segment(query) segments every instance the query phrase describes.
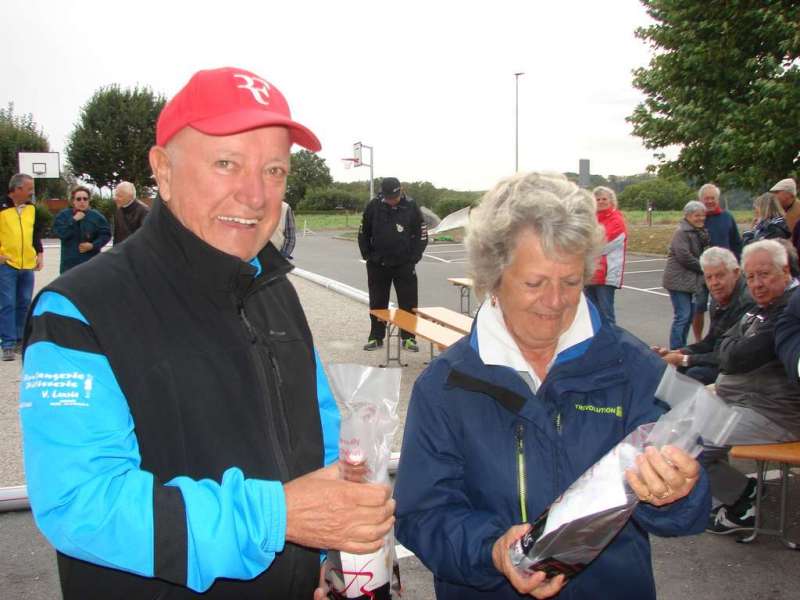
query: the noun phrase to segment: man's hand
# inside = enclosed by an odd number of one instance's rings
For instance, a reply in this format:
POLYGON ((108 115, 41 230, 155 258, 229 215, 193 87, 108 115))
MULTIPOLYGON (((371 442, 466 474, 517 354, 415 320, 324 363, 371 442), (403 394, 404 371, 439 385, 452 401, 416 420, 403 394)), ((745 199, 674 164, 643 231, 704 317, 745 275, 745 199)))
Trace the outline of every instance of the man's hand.
POLYGON ((38 253, 36 258, 36 262, 35 271, 39 271, 43 269, 44 265, 44 257, 43 253, 38 253))
POLYGON ((393 528, 395 503, 390 497, 390 490, 388 486, 363 483, 355 483, 339 480, 339 467, 335 464, 326 467, 286 483, 284 487, 287 513, 286 541, 312 548, 339 550, 356 554, 364 554, 376 551, 382 547, 384 536, 393 528))
POLYGON ((79 252, 82 253, 90 252, 94 247, 92 243, 90 242, 81 242, 78 246, 79 252))
POLYGON ((5 264, 10 257, 0 254, 0 265, 5 264))
POLYGON ((86 214, 82 211, 76 211, 73 215, 73 220, 76 221, 80 221, 84 219, 86 214))
POLYGON ((650 349, 655 352, 660 356, 663 357, 669 353, 668 349, 661 346, 657 346, 653 345, 655 346, 650 346, 650 349))
POLYGON ((662 359, 669 364, 677 367, 681 366, 685 355, 683 353, 676 351, 672 351, 662 356, 662 359))
POLYGON ((519 572, 511 562, 509 552, 511 545, 528 532, 531 526, 527 523, 513 526, 493 544, 492 557, 494 565, 509 581, 518 593, 525 594, 538 599, 550 598, 558 594, 567 581, 563 574, 548 580, 545 571, 538 571, 532 575, 526 575, 519 572))

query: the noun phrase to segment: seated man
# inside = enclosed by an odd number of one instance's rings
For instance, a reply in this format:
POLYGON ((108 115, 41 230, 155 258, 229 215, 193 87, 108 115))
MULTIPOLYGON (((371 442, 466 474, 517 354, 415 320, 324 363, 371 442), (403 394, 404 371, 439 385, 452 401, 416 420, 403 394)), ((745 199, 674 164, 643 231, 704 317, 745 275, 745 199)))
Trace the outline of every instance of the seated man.
POLYGON ((677 367, 679 371, 707 385, 715 382, 719 369, 719 359, 717 353, 718 343, 725 332, 737 323, 744 314, 754 306, 753 300, 742 277, 736 257, 730 250, 720 247, 711 247, 704 251, 699 260, 703 271, 705 283, 712 297, 709 308, 710 316, 710 325, 708 333, 701 341, 677 350, 670 351, 662 347, 652 347, 666 362, 677 367))
MULTIPOLYGON (((763 240, 745 247, 741 258, 748 288, 757 306, 745 314, 739 322, 722 336, 718 349, 720 374, 716 382, 716 393, 737 411, 741 418, 728 440, 731 445, 772 443, 800 440, 800 386, 788 380, 784 367, 775 352, 776 325, 796 287, 791 282, 787 254, 783 246, 773 240, 763 240)), ((727 463, 728 448, 706 448, 702 458, 710 479, 712 495, 722 505, 713 510, 707 532, 725 534, 753 528, 755 519, 754 499, 756 482, 727 463)))

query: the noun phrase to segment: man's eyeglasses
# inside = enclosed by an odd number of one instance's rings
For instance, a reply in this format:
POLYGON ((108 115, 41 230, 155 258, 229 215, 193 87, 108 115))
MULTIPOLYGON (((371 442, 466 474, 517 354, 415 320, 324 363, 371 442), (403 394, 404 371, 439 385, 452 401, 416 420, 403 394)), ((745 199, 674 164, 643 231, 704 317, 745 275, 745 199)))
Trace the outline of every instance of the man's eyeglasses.
POLYGON ((89 201, 89 197, 78 196, 80 197, 74 197, 74 201, 89 201))

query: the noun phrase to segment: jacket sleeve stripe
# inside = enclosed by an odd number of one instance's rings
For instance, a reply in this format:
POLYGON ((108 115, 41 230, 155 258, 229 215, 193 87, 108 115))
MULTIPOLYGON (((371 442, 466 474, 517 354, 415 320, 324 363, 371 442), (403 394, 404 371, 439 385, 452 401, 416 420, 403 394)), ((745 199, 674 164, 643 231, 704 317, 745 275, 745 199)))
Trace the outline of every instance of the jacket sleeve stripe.
POLYGON ((324 462, 326 466, 338 460, 338 454, 340 422, 340 414, 331 390, 320 358, 315 348, 314 353, 316 366, 317 394, 323 436, 324 456, 324 462))
POLYGON ((156 485, 154 489, 153 501, 154 523, 154 576, 183 585, 187 585, 186 579, 188 554, 187 553, 187 527, 185 509, 183 497, 179 489, 174 487, 156 485))
POLYGON ((70 317, 65 317, 48 312, 40 316, 34 316, 30 323, 31 332, 27 339, 26 347, 39 342, 45 341, 58 340, 58 345, 63 348, 95 354, 101 354, 98 343, 90 327, 70 317))

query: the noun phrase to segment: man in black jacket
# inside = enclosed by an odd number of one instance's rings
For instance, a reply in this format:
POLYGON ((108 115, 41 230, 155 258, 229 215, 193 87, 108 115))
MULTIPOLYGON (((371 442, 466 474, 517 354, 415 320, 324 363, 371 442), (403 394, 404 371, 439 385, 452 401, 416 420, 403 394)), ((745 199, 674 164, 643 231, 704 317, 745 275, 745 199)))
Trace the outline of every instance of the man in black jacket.
POLYGON ((338 417, 299 299, 286 274, 293 268, 268 241, 279 221, 293 142, 317 152, 321 146, 313 133, 292 119, 285 98, 276 87, 245 69, 224 68, 198 72, 161 112, 149 158, 161 196, 137 235, 55 280, 35 300, 26 329, 20 407, 28 489, 37 525, 56 549, 64 600, 167 598, 178 600, 201 597, 207 600, 322 599, 319 549, 338 549, 362 554, 379 549, 393 524, 393 506, 388 487, 338 479, 338 417))
MULTIPOLYGON (((763 240, 746 246, 743 251, 742 264, 749 290, 756 305, 742 317, 736 325, 724 333, 718 345, 720 373, 715 383, 716 393, 740 416, 727 441, 729 445, 759 444, 800 440, 800 387, 788 379, 783 365, 775 353, 776 327, 787 304, 797 289, 789 274, 788 258, 785 248, 774 240, 763 240)), ((707 532, 726 534, 753 528, 755 520, 754 497, 757 483, 730 465, 727 459, 728 448, 705 447, 702 461, 708 473, 713 497, 722 504, 712 513, 707 532)))
POLYGON ((700 262, 706 286, 710 292, 712 298, 709 309, 711 317, 709 331, 701 341, 677 350, 670 351, 662 347, 653 347, 666 362, 677 367, 679 371, 707 385, 712 383, 716 380, 719 370, 718 344, 723 334, 737 323, 745 312, 755 305, 742 277, 736 257, 730 250, 720 247, 713 247, 704 251, 700 258, 700 262))
POLYGON ((119 244, 136 232, 143 224, 149 213, 149 207, 137 199, 135 186, 131 182, 123 181, 115 187, 113 198, 117 208, 115 212, 113 230, 114 244, 119 244))
MULTIPOLYGON (((388 308, 391 284, 394 284, 399 307, 410 312, 418 305, 418 285, 415 266, 420 260, 428 242, 427 229, 419 207, 402 192, 400 181, 392 176, 382 179, 380 194, 365 207, 358 236, 358 240, 361 256, 366 261, 370 309, 388 308)), ((371 328, 365 350, 370 351, 382 347, 386 329, 386 324, 370 314, 371 328)), ((401 330, 404 349, 418 353, 418 348, 414 335, 401 330)))

